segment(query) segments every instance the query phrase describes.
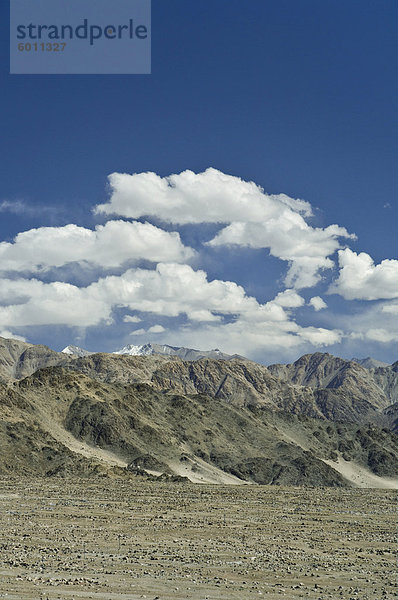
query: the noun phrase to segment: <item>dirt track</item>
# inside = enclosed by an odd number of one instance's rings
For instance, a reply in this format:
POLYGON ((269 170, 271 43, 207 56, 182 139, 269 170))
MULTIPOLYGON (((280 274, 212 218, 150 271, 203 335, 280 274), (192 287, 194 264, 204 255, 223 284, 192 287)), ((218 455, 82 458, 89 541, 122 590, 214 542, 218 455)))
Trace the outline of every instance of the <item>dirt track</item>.
POLYGON ((398 492, 390 490, 303 489, 251 486, 219 486, 134 482, 129 483, 108 479, 89 482, 54 481, 0 481, 0 597, 15 600, 123 600, 149 599, 242 600, 263 597, 272 598, 289 598, 381 600, 398 597, 398 492))

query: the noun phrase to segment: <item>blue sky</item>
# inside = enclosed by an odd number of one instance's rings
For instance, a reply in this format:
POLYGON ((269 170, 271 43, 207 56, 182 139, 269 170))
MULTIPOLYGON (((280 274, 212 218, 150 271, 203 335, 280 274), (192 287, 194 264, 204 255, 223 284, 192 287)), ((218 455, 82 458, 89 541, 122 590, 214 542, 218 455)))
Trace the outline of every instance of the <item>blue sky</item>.
POLYGON ((391 363, 398 358, 397 168, 398 82, 398 5, 393 1, 227 0, 192 2, 152 0, 152 74, 124 76, 39 76, 9 75, 8 5, 1 2, 1 94, 0 287, 0 335, 17 335, 33 343, 45 343, 57 350, 72 342, 92 350, 112 351, 128 343, 160 342, 241 353, 264 362, 289 361, 304 353, 321 350, 347 357, 371 355, 391 363), (287 205, 286 197, 306 202, 287 205), (119 173, 110 189, 108 176, 119 173), (316 247, 317 264, 309 260, 316 247))

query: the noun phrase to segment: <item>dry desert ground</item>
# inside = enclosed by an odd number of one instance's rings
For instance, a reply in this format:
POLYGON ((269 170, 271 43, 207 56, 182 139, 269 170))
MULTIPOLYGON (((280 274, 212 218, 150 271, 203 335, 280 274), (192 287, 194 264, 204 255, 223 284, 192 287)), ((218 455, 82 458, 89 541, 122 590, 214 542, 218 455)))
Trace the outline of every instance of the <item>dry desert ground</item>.
POLYGON ((312 489, 259 486, 219 486, 109 479, 81 480, 6 480, 0 481, 0 597, 9 600, 134 600, 144 598, 151 600, 217 600, 246 600, 264 597, 271 599, 287 598, 378 600, 398 597, 398 493, 394 490, 350 489, 312 489))

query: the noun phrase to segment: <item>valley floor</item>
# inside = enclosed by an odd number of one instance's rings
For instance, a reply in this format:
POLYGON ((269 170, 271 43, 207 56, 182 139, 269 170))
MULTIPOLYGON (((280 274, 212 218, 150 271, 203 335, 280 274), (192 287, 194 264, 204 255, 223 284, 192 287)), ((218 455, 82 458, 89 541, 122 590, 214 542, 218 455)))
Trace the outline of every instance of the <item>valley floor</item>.
POLYGON ((246 600, 263 597, 295 599, 308 598, 317 600, 338 599, 378 600, 398 597, 398 493, 392 490, 352 489, 313 489, 252 486, 218 486, 111 480, 7 480, 0 480, 0 597, 9 600, 156 600, 246 600))

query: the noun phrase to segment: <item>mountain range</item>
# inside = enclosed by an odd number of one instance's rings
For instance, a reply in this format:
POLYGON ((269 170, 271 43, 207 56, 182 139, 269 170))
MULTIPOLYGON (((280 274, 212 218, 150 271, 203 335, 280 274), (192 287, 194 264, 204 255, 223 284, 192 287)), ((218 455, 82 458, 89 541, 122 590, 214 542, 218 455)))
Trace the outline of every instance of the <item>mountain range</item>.
MULTIPOLYGON (((198 360, 202 358, 212 358, 222 360, 228 360, 234 358, 245 358, 238 355, 229 355, 224 353, 217 349, 206 351, 191 349, 192 348, 177 347, 166 345, 162 345, 154 343, 149 343, 142 345, 126 345, 121 349, 113 352, 113 354, 119 354, 133 356, 150 356, 156 354, 167 356, 177 356, 185 360, 198 360)), ((63 353, 77 357, 87 356, 94 353, 70 344, 62 350, 63 353)))
POLYGON ((217 350, 207 352, 161 345, 128 346, 115 353, 91 353, 71 345, 59 353, 44 346, 0 338, 0 474, 60 476, 102 475, 178 479, 185 477, 196 482, 391 487, 398 487, 398 363, 374 367, 361 365, 359 360, 348 361, 325 353, 307 354, 291 364, 260 365, 242 357, 226 355, 217 350))

